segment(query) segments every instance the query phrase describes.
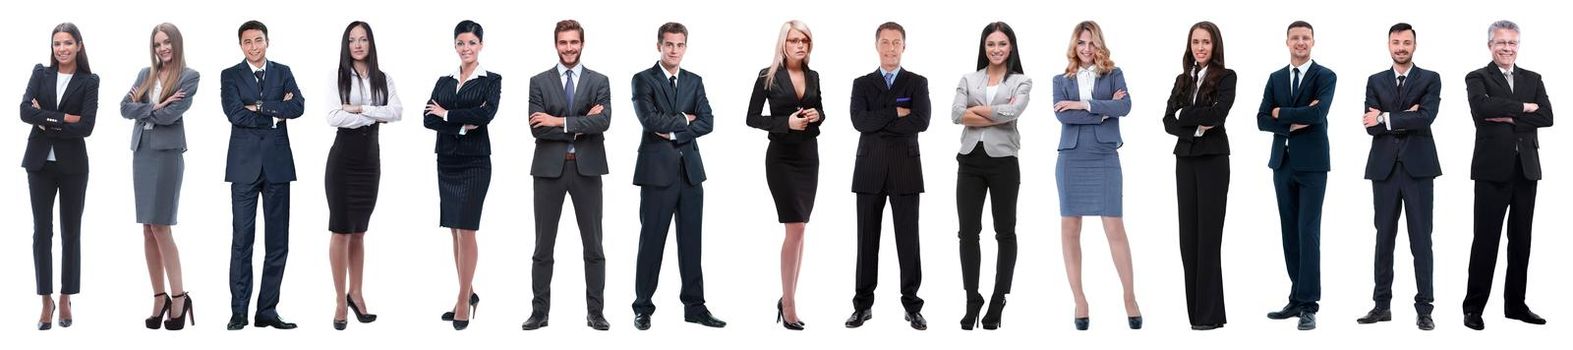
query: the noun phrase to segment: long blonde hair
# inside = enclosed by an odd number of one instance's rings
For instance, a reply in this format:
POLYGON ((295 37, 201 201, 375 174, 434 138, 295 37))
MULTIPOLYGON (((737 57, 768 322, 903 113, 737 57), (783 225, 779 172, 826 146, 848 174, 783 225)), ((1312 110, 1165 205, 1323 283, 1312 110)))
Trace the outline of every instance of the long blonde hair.
POLYGON ((151 63, 148 78, 144 80, 142 84, 138 86, 136 92, 132 97, 132 101, 143 101, 155 84, 161 81, 165 84, 163 89, 154 103, 161 102, 173 95, 178 90, 176 86, 186 65, 184 60, 182 36, 176 26, 170 23, 163 23, 156 26, 150 35, 149 44, 151 63), (168 36, 171 43, 173 56, 171 62, 166 66, 159 58, 157 52, 158 43, 153 40, 160 31, 168 36))
POLYGON ((1068 78, 1073 78, 1080 67, 1080 60, 1077 53, 1077 45, 1081 33, 1086 32, 1091 33, 1091 43, 1094 48, 1093 60, 1096 72, 1100 76, 1110 73, 1115 67, 1115 63, 1110 57, 1110 52, 1104 40, 1104 36, 1100 26, 1095 21, 1085 21, 1076 25, 1072 32, 1066 53, 1068 64, 1064 74, 1068 78))
MULTIPOLYGON (((779 68, 784 66, 786 53, 785 46, 790 32, 794 30, 801 32, 809 40, 807 50, 810 55, 813 50, 813 36, 810 30, 806 24, 798 20, 791 20, 784 23, 781 28, 775 50, 775 54, 772 63, 763 76, 765 86, 767 90, 773 88, 774 77, 779 68)), ((801 64, 802 68, 806 70, 809 62, 809 57, 806 55, 801 64)))

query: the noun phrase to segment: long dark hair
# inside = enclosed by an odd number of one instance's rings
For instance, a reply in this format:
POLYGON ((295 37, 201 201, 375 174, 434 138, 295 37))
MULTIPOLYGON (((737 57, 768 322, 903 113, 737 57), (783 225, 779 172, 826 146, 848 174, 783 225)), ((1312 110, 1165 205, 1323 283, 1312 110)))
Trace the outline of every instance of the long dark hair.
POLYGON ((374 105, 385 105, 387 101, 387 80, 385 74, 379 70, 376 46, 372 30, 367 23, 360 21, 354 21, 347 26, 341 39, 341 58, 339 62, 337 85, 340 99, 342 104, 349 104, 351 84, 358 83, 358 79, 352 79, 352 73, 354 69, 354 60, 350 52, 349 35, 354 28, 359 27, 365 31, 368 45, 365 61, 371 84, 371 99, 374 105))
POLYGON ((990 63, 987 56, 986 42, 989 35, 995 32, 1002 32, 1007 38, 1011 44, 1010 54, 1005 63, 1007 74, 1024 74, 1018 47, 1018 42, 1014 32, 1009 25, 1003 22, 994 22, 989 24, 984 28, 980 37, 977 64, 977 69, 980 70, 987 68, 990 63))
POLYGON ((1217 94, 1218 87, 1226 72, 1223 40, 1220 29, 1214 23, 1207 21, 1195 23, 1186 33, 1186 43, 1182 62, 1183 68, 1176 80, 1174 88, 1171 92, 1171 99, 1189 96, 1198 101, 1200 96, 1213 96, 1217 94), (1190 47, 1191 33, 1198 29, 1206 30, 1210 35, 1213 45, 1209 59, 1206 65, 1209 72, 1199 81, 1194 81, 1190 73, 1194 69, 1199 68, 1190 47), (1195 96, 1189 95, 1191 91, 1195 91, 1195 96), (1201 89, 1197 89, 1199 83, 1201 89))
POLYGON ((1190 39, 1195 30, 1200 29, 1207 31, 1211 37, 1213 47, 1211 51, 1211 55, 1206 65, 1210 68, 1225 69, 1225 64, 1224 47, 1223 40, 1220 29, 1213 23, 1209 21, 1203 21, 1195 24, 1186 32, 1185 47, 1182 60, 1183 70, 1188 71, 1194 68, 1197 64, 1190 48, 1190 39))
MULTIPOLYGON (((75 58, 76 72, 90 75, 92 74, 85 49, 82 45, 83 43, 82 36, 77 26, 69 22, 58 24, 52 31, 51 36, 62 32, 67 33, 71 36, 78 46, 78 51, 75 58)), ((50 58, 51 66, 57 68, 60 63, 51 52, 50 58)), ((51 38, 51 46, 53 45, 51 38)))

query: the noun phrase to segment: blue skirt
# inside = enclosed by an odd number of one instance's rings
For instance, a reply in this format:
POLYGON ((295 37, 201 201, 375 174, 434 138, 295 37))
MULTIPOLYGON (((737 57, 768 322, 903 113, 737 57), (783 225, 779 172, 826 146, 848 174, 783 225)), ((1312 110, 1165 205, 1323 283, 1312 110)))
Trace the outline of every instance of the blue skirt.
POLYGON ((1122 217, 1122 173, 1118 154, 1115 149, 1115 145, 1098 142, 1080 142, 1076 148, 1059 151, 1055 172, 1061 216, 1089 216, 1122 217))

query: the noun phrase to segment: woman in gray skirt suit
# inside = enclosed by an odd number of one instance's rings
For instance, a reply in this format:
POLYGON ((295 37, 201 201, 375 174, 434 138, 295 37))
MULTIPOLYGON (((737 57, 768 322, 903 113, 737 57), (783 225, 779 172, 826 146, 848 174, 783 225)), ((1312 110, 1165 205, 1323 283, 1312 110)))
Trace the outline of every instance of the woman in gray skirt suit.
POLYGON ((144 246, 147 268, 155 295, 152 315, 146 319, 146 327, 152 329, 163 327, 173 330, 183 329, 192 303, 184 290, 179 252, 172 238, 171 226, 175 224, 184 167, 183 154, 186 150, 183 115, 191 105, 191 99, 198 91, 199 73, 185 66, 182 35, 174 25, 163 22, 152 31, 150 47, 151 66, 140 71, 131 90, 120 103, 122 117, 134 121, 130 147, 133 152, 133 176, 137 222, 143 224, 144 246), (164 288, 167 276, 168 289, 164 288))

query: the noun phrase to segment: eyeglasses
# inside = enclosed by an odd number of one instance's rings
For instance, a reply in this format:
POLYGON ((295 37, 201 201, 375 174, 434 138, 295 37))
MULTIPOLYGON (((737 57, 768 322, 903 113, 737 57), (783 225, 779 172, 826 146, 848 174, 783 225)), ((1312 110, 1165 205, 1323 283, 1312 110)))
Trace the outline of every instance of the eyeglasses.
POLYGON ((807 38, 789 38, 786 42, 793 45, 811 45, 811 39, 807 38))

